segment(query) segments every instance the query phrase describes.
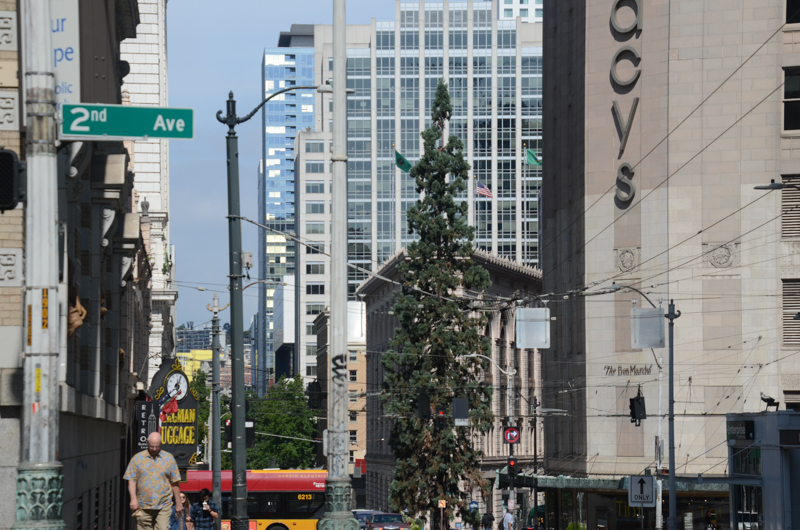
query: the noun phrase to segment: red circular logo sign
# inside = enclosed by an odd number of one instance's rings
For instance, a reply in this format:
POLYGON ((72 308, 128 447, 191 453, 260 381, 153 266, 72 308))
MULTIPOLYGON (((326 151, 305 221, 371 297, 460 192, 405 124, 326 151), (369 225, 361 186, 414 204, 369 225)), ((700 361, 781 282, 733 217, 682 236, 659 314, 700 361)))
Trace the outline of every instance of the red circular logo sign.
POLYGON ((507 427, 504 431, 504 438, 507 443, 511 444, 518 443, 520 438, 520 434, 519 430, 515 427, 507 427))

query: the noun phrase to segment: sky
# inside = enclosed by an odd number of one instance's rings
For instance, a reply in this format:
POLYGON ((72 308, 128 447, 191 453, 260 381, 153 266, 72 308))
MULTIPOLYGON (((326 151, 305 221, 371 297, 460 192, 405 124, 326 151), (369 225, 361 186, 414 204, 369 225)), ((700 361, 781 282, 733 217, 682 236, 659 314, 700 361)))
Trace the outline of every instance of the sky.
MULTIPOLYGON (((246 115, 262 101, 260 62, 263 48, 276 46, 280 31, 288 31, 293 23, 332 24, 332 0, 296 0, 289 2, 274 0, 170 0, 167 5, 167 37, 169 106, 195 109, 194 139, 190 141, 171 141, 170 146, 170 241, 176 247, 175 268, 179 294, 177 305, 177 324, 193 321, 196 327, 211 320, 211 313, 205 308, 213 299, 213 290, 218 290, 221 307, 230 302, 227 287, 229 271, 225 137, 228 128, 216 120, 216 111, 224 110, 229 91, 234 90, 238 116, 246 115)), ((242 216, 258 220, 257 171, 261 148, 261 116, 258 112, 249 122, 237 125, 242 216)), ((394 20, 394 0, 347 0, 347 24, 369 24, 373 17, 380 21, 394 20)), ((258 277, 258 234, 255 226, 242 222, 243 249, 254 253, 254 268, 249 271, 253 280, 258 277)), ((257 312, 258 286, 254 285, 243 293, 244 328, 248 329, 252 316, 257 312)), ((230 309, 219 314, 222 323, 228 322, 230 309)))

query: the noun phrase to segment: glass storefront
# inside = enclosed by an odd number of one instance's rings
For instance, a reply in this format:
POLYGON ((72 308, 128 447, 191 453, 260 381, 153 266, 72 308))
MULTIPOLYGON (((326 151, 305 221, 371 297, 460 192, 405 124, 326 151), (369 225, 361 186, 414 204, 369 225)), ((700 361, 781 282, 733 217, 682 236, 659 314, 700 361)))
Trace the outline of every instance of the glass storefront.
MULTIPOLYGON (((627 492, 610 491, 604 492, 545 488, 544 530, 656 530, 656 508, 635 508, 627 505, 627 492)), ((678 501, 679 530, 760 530, 756 524, 758 508, 760 504, 760 492, 754 492, 752 487, 741 493, 747 496, 746 512, 739 512, 741 523, 737 528, 731 528, 728 491, 698 492, 679 496, 678 501)), ((667 529, 668 501, 668 492, 663 495, 663 529, 667 529)))

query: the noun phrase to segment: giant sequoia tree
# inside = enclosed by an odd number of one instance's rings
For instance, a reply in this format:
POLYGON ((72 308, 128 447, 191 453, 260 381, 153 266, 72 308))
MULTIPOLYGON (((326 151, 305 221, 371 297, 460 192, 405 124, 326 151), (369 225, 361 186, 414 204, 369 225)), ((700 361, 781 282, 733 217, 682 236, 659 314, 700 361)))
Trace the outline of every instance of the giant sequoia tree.
POLYGON ((422 197, 408 212, 409 230, 420 238, 407 246, 408 260, 399 265, 403 286, 397 294, 393 310, 399 321, 392 344, 392 351, 384 356, 385 380, 385 410, 396 422, 389 442, 396 458, 396 466, 389 494, 392 507, 424 520, 432 509, 438 519, 440 498, 447 501, 446 522, 457 512, 466 520, 471 520, 467 499, 461 495, 477 486, 487 492, 488 482, 480 472, 481 452, 474 447, 475 435, 488 430, 491 422, 491 389, 478 380, 481 368, 486 368, 486 361, 464 357, 472 353, 490 355, 489 340, 481 335, 486 318, 470 310, 470 301, 464 298, 464 291, 483 293, 490 284, 488 272, 473 262, 473 230, 466 222, 468 205, 455 199, 465 189, 470 167, 464 158, 462 141, 457 137, 443 138, 444 127, 452 112, 447 85, 439 82, 432 108, 432 124, 423 134, 424 154, 410 172, 422 197), (433 420, 418 418, 417 401, 420 393, 429 395, 432 411, 444 410, 448 417, 447 427, 437 430, 433 420), (452 399, 468 398, 470 407, 470 427, 455 427, 452 420, 452 399))

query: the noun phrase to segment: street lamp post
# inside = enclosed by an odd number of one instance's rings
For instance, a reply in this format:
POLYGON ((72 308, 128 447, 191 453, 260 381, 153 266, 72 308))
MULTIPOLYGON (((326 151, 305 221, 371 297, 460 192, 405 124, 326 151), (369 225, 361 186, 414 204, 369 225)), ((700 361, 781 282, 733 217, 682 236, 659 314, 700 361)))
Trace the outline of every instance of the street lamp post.
POLYGON ((235 129, 236 125, 248 121, 268 101, 278 95, 293 90, 316 90, 320 92, 331 92, 331 87, 324 86, 297 86, 281 89, 266 97, 254 110, 244 117, 236 116, 236 104, 232 90, 226 103, 227 114, 223 116, 223 112, 219 110, 216 116, 219 121, 229 127, 226 138, 228 195, 230 293, 231 307, 232 393, 232 417, 233 421, 231 519, 233 530, 247 530, 249 526, 247 511, 245 403, 245 387, 243 345, 242 270, 242 254, 238 150, 238 139, 235 129))
MULTIPOLYGON (((508 380, 508 394, 507 401, 509 426, 512 426, 514 421, 513 417, 514 413, 513 407, 514 401, 514 377, 517 372, 510 360, 506 370, 504 370, 490 357, 480 354, 473 353, 463 356, 467 358, 478 357, 486 359, 492 363, 500 372, 507 376, 508 380)), ((514 479, 509 471, 509 500, 513 499, 514 505, 516 503, 514 484, 514 479)), ((514 457, 514 443, 509 443, 509 456, 514 457)))

